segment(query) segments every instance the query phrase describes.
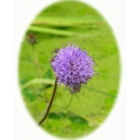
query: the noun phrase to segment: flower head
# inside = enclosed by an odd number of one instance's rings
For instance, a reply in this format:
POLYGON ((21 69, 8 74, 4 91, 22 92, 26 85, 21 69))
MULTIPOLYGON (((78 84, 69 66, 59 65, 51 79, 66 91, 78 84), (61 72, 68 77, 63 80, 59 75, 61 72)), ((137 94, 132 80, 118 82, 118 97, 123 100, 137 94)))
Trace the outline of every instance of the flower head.
POLYGON ((89 56, 88 55, 86 51, 81 49, 81 48, 74 45, 75 44, 71 45, 70 44, 60 50, 59 51, 51 64, 56 75, 57 80, 58 78, 58 83, 62 83, 66 86, 71 88, 70 89, 71 93, 74 93, 79 92, 82 84, 86 84, 89 79, 92 78, 92 77, 94 73, 93 67, 94 63, 92 58, 89 56))
POLYGON ((30 44, 34 46, 37 42, 37 38, 36 37, 33 33, 29 33, 27 37, 27 42, 30 44))

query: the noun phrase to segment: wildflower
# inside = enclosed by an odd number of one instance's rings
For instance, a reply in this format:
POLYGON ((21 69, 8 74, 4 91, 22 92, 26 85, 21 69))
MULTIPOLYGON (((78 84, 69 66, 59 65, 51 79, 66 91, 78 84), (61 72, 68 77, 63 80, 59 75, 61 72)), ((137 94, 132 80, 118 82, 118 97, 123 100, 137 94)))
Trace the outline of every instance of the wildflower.
POLYGON ((70 89, 70 92, 73 93, 79 92, 82 84, 86 84, 88 80, 92 78, 94 74, 94 70, 93 67, 94 63, 93 59, 89 56, 85 50, 83 50, 79 47, 73 44, 73 45, 70 44, 60 50, 59 50, 56 56, 51 64, 56 75, 57 80, 58 78, 58 83, 63 84, 67 87, 71 88, 70 89))

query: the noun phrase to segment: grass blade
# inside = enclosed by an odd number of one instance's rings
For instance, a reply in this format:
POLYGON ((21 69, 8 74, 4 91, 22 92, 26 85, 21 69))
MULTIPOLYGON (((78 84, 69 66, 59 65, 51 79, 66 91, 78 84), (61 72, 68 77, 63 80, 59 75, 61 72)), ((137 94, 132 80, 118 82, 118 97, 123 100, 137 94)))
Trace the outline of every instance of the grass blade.
POLYGON ((30 26, 29 29, 30 31, 39 32, 45 33, 58 35, 65 36, 73 36, 78 34, 73 32, 68 31, 64 31, 62 30, 49 28, 43 27, 34 26, 30 26))
POLYGON ((37 18, 36 18, 32 24, 35 25, 47 25, 52 26, 67 27, 75 26, 84 25, 88 26, 91 25, 96 25, 100 22, 101 22, 102 19, 100 19, 96 17, 39 17, 37 18))
POLYGON ((35 84, 52 84, 53 85, 55 81, 51 79, 32 79, 34 80, 30 80, 30 81, 25 83, 25 84, 21 86, 21 90, 22 90, 35 84))

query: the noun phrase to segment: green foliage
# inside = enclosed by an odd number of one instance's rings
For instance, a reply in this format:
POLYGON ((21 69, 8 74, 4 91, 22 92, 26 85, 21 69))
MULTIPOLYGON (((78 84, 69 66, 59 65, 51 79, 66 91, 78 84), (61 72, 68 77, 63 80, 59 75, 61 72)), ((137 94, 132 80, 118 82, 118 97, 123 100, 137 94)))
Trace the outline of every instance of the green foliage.
POLYGON ((52 72, 49 68, 45 74, 44 73, 44 78, 53 79, 53 77, 52 72))
POLYGON ((69 117, 69 118, 72 123, 81 124, 88 124, 88 121, 83 118, 79 116, 73 116, 69 117))
POLYGON ((66 114, 62 112, 57 113, 53 112, 49 114, 48 118, 53 119, 62 119, 66 118, 66 114))
POLYGON ((22 91, 23 96, 24 96, 29 100, 32 102, 32 101, 36 100, 36 96, 34 94, 32 90, 29 90, 27 89, 22 91))
POLYGON ((118 50, 117 45, 112 32, 109 26, 106 22, 100 15, 97 11, 88 6, 84 4, 73 1, 63 1, 50 6, 40 13, 31 24, 28 29, 23 40, 20 53, 19 60, 19 81, 23 98, 25 102, 27 108, 37 123, 42 119, 51 96, 55 79, 55 75, 52 73, 52 69, 50 63, 54 55, 54 50, 59 49, 65 46, 68 42, 76 43, 83 48, 85 48, 88 52, 94 59, 97 65, 95 70, 99 73, 86 85, 83 85, 80 92, 75 95, 70 93, 64 86, 59 85, 57 89, 56 96, 54 101, 49 115, 47 119, 41 126, 44 130, 50 133, 59 137, 69 138, 73 138, 85 135, 99 127, 108 115, 116 100, 118 89, 120 74, 119 54, 118 50), (31 32, 36 36, 37 40, 37 44, 34 45, 38 59, 38 63, 35 61, 33 49, 31 45, 26 42, 27 34, 31 32))

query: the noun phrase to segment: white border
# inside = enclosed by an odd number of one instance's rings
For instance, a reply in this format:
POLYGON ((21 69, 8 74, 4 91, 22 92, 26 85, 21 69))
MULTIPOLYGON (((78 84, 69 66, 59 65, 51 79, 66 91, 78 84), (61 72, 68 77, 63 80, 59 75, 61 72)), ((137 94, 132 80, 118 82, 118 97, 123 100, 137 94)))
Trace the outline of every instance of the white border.
MULTIPOLYGON (((95 132, 88 136, 84 138, 79 138, 85 140, 88 140, 94 139, 97 140, 124 140, 125 138, 125 100, 124 81, 123 76, 122 78, 120 92, 118 99, 116 103, 115 107, 108 118, 102 126, 95 132)), ((125 0, 91 0, 93 1, 86 0, 86 4, 87 3, 97 9, 105 18, 111 26, 113 30, 117 40, 120 51, 121 56, 123 56, 125 52, 125 0)), ((19 46, 25 31, 28 26, 34 17, 44 8, 51 3, 53 3, 53 0, 49 1, 45 0, 36 0, 32 1, 28 0, 15 0, 15 41, 15 45, 14 47, 15 51, 16 59, 18 59, 19 46)), ((15 91, 15 118, 14 116, 15 122, 15 140, 28 140, 32 139, 37 140, 42 139, 40 140, 53 139, 55 138, 49 135, 48 135, 44 132, 38 127, 36 127, 36 125, 32 120, 30 116, 27 112, 22 101, 22 100, 19 95, 19 89, 17 84, 15 91)), ((122 69, 124 65, 124 63, 123 62, 122 65, 122 69)), ((124 71, 122 71, 122 75, 124 74, 124 71)), ((16 64, 17 66, 17 62, 16 60, 16 64)))

